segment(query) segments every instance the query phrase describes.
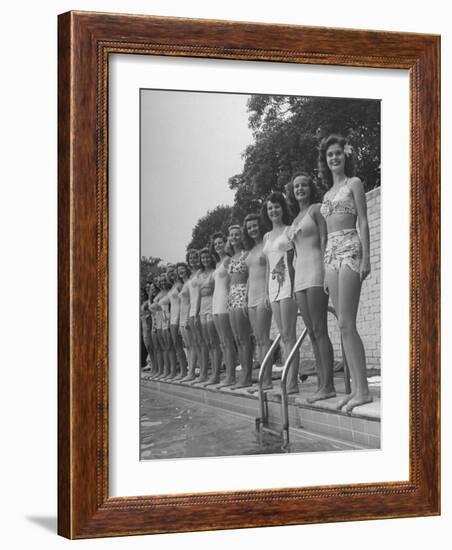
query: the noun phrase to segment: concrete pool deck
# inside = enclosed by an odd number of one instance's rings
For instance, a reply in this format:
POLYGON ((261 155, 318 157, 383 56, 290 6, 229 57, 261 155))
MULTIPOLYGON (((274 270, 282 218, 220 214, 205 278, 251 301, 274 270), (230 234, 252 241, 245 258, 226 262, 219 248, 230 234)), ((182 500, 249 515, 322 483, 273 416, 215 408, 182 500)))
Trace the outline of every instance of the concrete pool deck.
POLYGON ((187 399, 154 389, 153 385, 146 383, 142 388, 140 434, 140 460, 240 456, 316 452, 336 452, 364 449, 362 445, 344 442, 331 437, 312 433, 306 430, 295 430, 287 447, 283 446, 282 436, 272 432, 257 432, 253 417, 187 399))
MULTIPOLYGON (((347 444, 356 445, 360 448, 379 449, 381 444, 380 437, 380 380, 379 376, 369 378, 369 385, 373 398, 372 402, 355 408, 350 414, 336 409, 338 403, 344 394, 344 383, 342 374, 336 373, 335 378, 337 397, 309 404, 306 400, 307 395, 314 393, 317 384, 315 376, 311 376, 300 385, 301 389, 299 394, 289 396, 289 420, 291 441, 295 440, 303 431, 333 439, 347 444)), ((259 417, 259 403, 257 393, 250 393, 249 388, 234 390, 212 386, 206 388, 176 381, 166 381, 152 380, 147 373, 142 373, 142 387, 170 396, 209 406, 220 411, 242 414, 252 421, 259 417)), ((266 396, 269 419, 269 427, 277 431, 281 428, 281 399, 278 379, 274 381, 274 388, 267 392, 266 396)))

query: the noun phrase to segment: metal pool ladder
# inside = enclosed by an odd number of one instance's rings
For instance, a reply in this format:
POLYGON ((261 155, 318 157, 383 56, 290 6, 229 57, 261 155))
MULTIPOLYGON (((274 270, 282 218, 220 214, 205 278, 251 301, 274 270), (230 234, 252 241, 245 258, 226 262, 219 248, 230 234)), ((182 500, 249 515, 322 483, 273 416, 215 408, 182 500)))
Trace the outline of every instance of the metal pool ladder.
MULTIPOLYGON (((258 379, 258 387, 259 407, 260 417, 256 419, 256 426, 258 431, 267 430, 265 431, 275 432, 275 430, 270 429, 268 425, 268 412, 267 391, 263 387, 264 376, 268 369, 272 369, 274 352, 281 339, 281 335, 279 333, 273 342, 264 359, 260 368, 258 379)), ((287 448, 289 441, 289 416, 287 386, 287 376, 292 362, 308 332, 305 327, 289 354, 284 364, 281 379, 281 408, 282 424, 283 448, 287 448)), ((343 347, 342 338, 341 340, 341 348, 344 367, 344 374, 345 390, 348 395, 351 391, 349 370, 343 347)), ((334 315, 337 320, 337 315, 335 309, 329 305, 328 311, 334 315)))

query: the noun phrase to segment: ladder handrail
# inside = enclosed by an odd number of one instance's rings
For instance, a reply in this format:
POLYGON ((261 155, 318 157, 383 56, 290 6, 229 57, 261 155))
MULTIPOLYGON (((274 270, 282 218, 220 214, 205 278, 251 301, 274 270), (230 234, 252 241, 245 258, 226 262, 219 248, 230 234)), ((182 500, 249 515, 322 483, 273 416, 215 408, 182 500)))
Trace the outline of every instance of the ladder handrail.
MULTIPOLYGON (((288 406, 287 379, 290 366, 296 353, 298 353, 301 345, 308 333, 307 327, 305 327, 290 352, 285 362, 281 377, 281 388, 282 430, 286 446, 289 442, 289 421, 288 406)), ((264 376, 268 368, 273 368, 273 358, 274 352, 281 339, 280 333, 278 333, 268 351, 260 367, 258 378, 258 389, 260 416, 260 423, 265 426, 268 424, 268 412, 266 408, 265 390, 263 388, 263 384, 264 376)), ((344 369, 345 392, 349 394, 351 392, 350 381, 350 375, 348 365, 343 346, 342 337, 341 340, 341 346, 344 369)), ((328 311, 338 319, 338 317, 334 307, 328 306, 328 311)), ((297 318, 301 313, 297 312, 297 318)))
POLYGON ((275 338, 268 351, 260 367, 258 378, 258 394, 259 400, 260 418, 263 425, 267 425, 268 417, 265 405, 265 391, 263 388, 263 384, 264 376, 269 366, 271 369, 273 366, 273 360, 274 352, 281 339, 281 335, 278 333, 275 338))
POLYGON ((288 444, 289 440, 289 422, 288 405, 287 382, 287 378, 290 366, 295 356, 299 351, 299 349, 304 339, 308 333, 307 328, 304 329, 291 350, 285 362, 281 378, 281 397, 282 419, 282 430, 285 437, 285 443, 288 444))

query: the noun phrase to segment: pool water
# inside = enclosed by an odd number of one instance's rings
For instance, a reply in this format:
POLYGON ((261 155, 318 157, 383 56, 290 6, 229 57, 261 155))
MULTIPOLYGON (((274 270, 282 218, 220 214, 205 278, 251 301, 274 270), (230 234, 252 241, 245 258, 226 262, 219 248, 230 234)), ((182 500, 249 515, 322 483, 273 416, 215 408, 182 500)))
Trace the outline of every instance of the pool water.
POLYGON ((290 444, 288 449, 282 449, 282 438, 277 434, 266 432, 259 434, 255 427, 255 422, 253 418, 158 392, 143 384, 141 391, 140 450, 141 460, 156 459, 202 457, 267 454, 349 450, 357 447, 346 443, 305 432, 295 438, 290 444))

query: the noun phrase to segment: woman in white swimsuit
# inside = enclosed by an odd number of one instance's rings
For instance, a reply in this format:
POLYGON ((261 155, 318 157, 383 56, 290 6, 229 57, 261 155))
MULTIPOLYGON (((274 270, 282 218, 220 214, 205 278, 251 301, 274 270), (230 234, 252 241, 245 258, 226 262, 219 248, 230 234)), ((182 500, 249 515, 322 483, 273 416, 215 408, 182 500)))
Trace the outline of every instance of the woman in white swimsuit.
MULTIPOLYGON (((272 313, 266 290, 267 280, 267 260, 263 250, 263 236, 265 232, 260 215, 256 214, 248 214, 245 218, 243 225, 243 237, 244 245, 249 251, 245 261, 247 265, 249 274, 248 279, 247 299, 248 303, 248 315, 256 342, 257 358, 261 365, 270 346, 270 332, 272 313)), ((272 386, 272 377, 271 370, 268 368, 263 383, 264 389, 270 389, 272 386)))
POLYGON ((169 301, 170 309, 170 321, 169 330, 171 342, 170 353, 171 372, 167 379, 170 380, 177 378, 181 378, 181 373, 185 376, 187 367, 187 362, 179 329, 180 304, 179 295, 182 285, 178 277, 175 264, 169 264, 167 267, 167 276, 170 284, 172 285, 164 301, 169 301), (178 363, 181 371, 178 377, 177 368, 178 363))
POLYGON ((213 315, 213 298, 215 283, 214 273, 215 261, 208 247, 200 250, 201 266, 201 272, 199 276, 200 302, 200 313, 199 313, 203 338, 209 354, 212 371, 211 376, 207 379, 207 372, 200 372, 200 378, 196 381, 203 382, 204 386, 220 383, 220 372, 222 356, 218 335, 214 324, 213 315))
POLYGON ((155 276, 151 285, 149 300, 149 308, 151 315, 152 323, 151 336, 154 349, 155 350, 156 366, 152 373, 152 378, 157 378, 161 376, 164 370, 163 349, 163 345, 161 339, 161 326, 162 328, 161 311, 156 310, 152 306, 156 301, 160 292, 159 276, 155 276))
MULTIPOLYGON (((265 234, 263 240, 264 244, 263 251, 267 258, 267 283, 268 295, 272 310, 281 338, 286 359, 296 342, 296 329, 297 307, 293 295, 293 270, 292 266, 293 252, 293 247, 288 235, 289 226, 291 219, 287 203, 283 194, 279 192, 273 192, 266 199, 262 208, 262 216, 266 226, 272 227, 271 231, 265 234)), ((290 394, 299 392, 298 379, 299 357, 296 353, 289 371, 287 381, 287 392, 290 394)))
POLYGON ((178 294, 179 306, 179 332, 182 338, 183 344, 187 350, 187 356, 184 352, 185 362, 182 360, 181 370, 180 374, 174 380, 183 380, 188 374, 187 365, 188 361, 188 369, 190 369, 191 351, 191 336, 188 327, 188 322, 190 305, 189 294, 187 283, 190 273, 187 264, 183 262, 176 263, 176 272, 180 285, 180 289, 178 294))
POLYGON ((238 350, 242 373, 241 380, 230 389, 235 389, 248 387, 252 385, 252 360, 251 329, 247 314, 247 290, 248 268, 245 261, 247 254, 243 246, 241 229, 239 225, 233 225, 229 227, 229 242, 232 252, 232 256, 228 265, 228 270, 230 277, 230 289, 228 301, 228 305, 230 321, 234 337, 238 350))
POLYGON ((141 292, 140 318, 142 331, 142 338, 146 351, 146 356, 145 361, 146 365, 144 369, 145 371, 151 370, 151 365, 155 364, 154 352, 153 350, 151 336, 151 313, 149 309, 149 302, 150 282, 147 282, 141 292))
POLYGON ((165 300, 169 290, 170 286, 166 273, 162 273, 158 278, 158 282, 160 290, 159 292, 155 297, 150 307, 151 311, 155 312, 157 323, 157 333, 163 357, 163 372, 160 372, 156 378, 161 379, 167 378, 171 372, 171 368, 170 349, 172 346, 171 338, 169 330, 169 323, 170 319, 169 310, 169 300, 165 300))
POLYGON ((325 195, 320 210, 326 221, 328 237, 324 260, 325 266, 325 287, 331 298, 337 313, 345 353, 351 373, 353 391, 340 402, 339 407, 348 412, 357 406, 367 403, 372 400, 367 381, 365 350, 356 327, 356 321, 362 283, 370 272, 369 247, 369 234, 366 199, 363 185, 360 179, 354 176, 354 165, 351 147, 342 136, 332 135, 321 142, 319 154, 319 169, 323 182, 329 189, 325 195))
POLYGON ((207 350, 204 344, 199 319, 199 286, 198 277, 201 272, 200 263, 199 251, 195 249, 190 249, 187 253, 187 261, 191 274, 187 282, 189 294, 190 305, 188 325, 192 338, 193 348, 192 360, 188 374, 182 381, 186 382, 195 380, 196 376, 195 372, 198 360, 201 366, 201 370, 206 370, 207 360, 207 350))
POLYGON ((296 255, 294 259, 295 282, 294 287, 296 301, 311 340, 318 373, 318 389, 313 395, 307 397, 308 403, 335 397, 335 392, 333 375, 334 367, 333 349, 328 333, 327 313, 328 303, 328 296, 324 291, 324 269, 323 260, 326 241, 326 223, 320 212, 320 205, 317 201, 317 190, 311 177, 305 172, 297 172, 293 177, 287 188, 289 202, 292 212, 295 217, 289 230, 289 237, 294 244, 296 255))
POLYGON ((211 252, 216 260, 216 265, 214 273, 214 282, 215 280, 212 306, 212 310, 214 322, 220 342, 223 357, 226 367, 226 378, 216 387, 220 388, 235 385, 236 381, 235 375, 236 359, 236 352, 232 330, 229 318, 228 305, 228 301, 230 286, 230 276, 228 272, 228 268, 230 257, 226 252, 226 237, 220 232, 212 234, 211 241, 211 252))

